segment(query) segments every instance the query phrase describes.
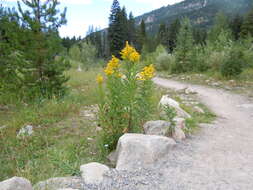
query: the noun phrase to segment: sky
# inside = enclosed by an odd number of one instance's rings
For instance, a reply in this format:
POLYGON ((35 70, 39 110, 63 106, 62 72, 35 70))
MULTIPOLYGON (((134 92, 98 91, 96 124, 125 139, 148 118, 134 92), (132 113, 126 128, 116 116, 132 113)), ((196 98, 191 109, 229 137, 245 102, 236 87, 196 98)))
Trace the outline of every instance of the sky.
MULTIPOLYGON (((59 31, 62 37, 67 37, 79 36, 84 37, 90 25, 100 28, 106 28, 108 25, 108 19, 110 12, 111 7, 113 0, 59 0, 61 3, 60 7, 62 9, 67 6, 67 15, 66 15, 68 22, 66 25, 61 27, 59 31)), ((183 0, 119 0, 121 7, 125 6, 128 13, 132 11, 134 16, 138 16, 142 14, 153 10, 160 7, 170 5, 181 1, 183 0)), ((9 7, 16 6, 16 0, 0 0, 2 4, 9 7)))

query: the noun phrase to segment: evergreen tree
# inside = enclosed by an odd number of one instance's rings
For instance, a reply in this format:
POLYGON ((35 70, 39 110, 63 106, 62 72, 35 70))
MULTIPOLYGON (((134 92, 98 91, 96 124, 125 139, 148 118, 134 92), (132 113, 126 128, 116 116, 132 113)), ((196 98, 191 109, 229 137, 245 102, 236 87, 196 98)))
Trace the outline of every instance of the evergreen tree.
POLYGON ((192 60, 192 51, 191 51, 193 47, 193 40, 192 27, 189 19, 188 18, 184 18, 182 21, 181 27, 179 33, 177 37, 177 46, 175 50, 176 52, 176 63, 174 67, 172 68, 173 72, 174 72, 178 73, 191 71, 193 69, 192 60))
POLYGON ((178 31, 179 33, 180 25, 180 20, 178 19, 177 18, 174 22, 173 21, 169 27, 168 32, 169 40, 168 38, 169 42, 168 42, 169 44, 169 51, 172 52, 176 46, 176 42, 178 31))
POLYGON ((230 27, 232 31, 233 38, 236 40, 238 40, 240 37, 241 30, 243 22, 243 18, 239 15, 236 15, 232 20, 230 23, 230 27))
POLYGON ((34 0, 30 1, 26 0, 22 0, 24 6, 21 6, 20 2, 18 2, 18 6, 20 14, 22 19, 23 25, 27 32, 26 37, 26 41, 22 44, 22 48, 24 53, 25 58, 29 64, 26 64, 25 82, 32 96, 38 95, 50 98, 54 95, 64 95, 65 89, 63 84, 69 79, 65 77, 64 72, 69 66, 69 64, 59 57, 62 50, 61 41, 58 32, 58 28, 62 25, 66 23, 65 14, 66 8, 63 13, 59 14, 57 7, 60 3, 56 0, 50 0, 46 1, 38 0, 34 0), (23 7, 26 6, 25 10, 24 12, 23 7))
POLYGON ((160 24, 158 33, 157 38, 157 43, 162 45, 168 49, 169 49, 169 41, 168 30, 165 24, 163 23, 161 24, 160 24))
POLYGON ((193 36, 195 44, 199 44, 204 45, 206 43, 207 35, 207 31, 205 29, 195 28, 193 30, 193 36))
POLYGON ((133 15, 131 11, 129 15, 128 26, 128 39, 129 43, 134 45, 135 46, 136 46, 136 42, 137 44, 136 39, 137 41, 136 37, 136 33, 135 20, 133 15))
POLYGON ((115 56, 120 57, 120 55, 119 53, 121 49, 123 49, 124 46, 126 41, 127 41, 127 30, 128 26, 127 21, 127 17, 126 12, 124 7, 121 11, 121 9, 119 3, 117 0, 114 0, 112 5, 111 12, 109 19, 108 39, 109 41, 110 53, 115 56))
POLYGON ((244 38, 250 35, 251 36, 253 36, 253 8, 246 16, 244 19, 241 29, 241 36, 244 38))
POLYGON ((23 69, 25 61, 23 58, 22 53, 18 49, 20 45, 20 41, 23 41, 24 33, 22 29, 19 24, 19 19, 17 14, 14 10, 10 9, 6 9, 5 7, 0 6, 0 94, 4 93, 8 93, 10 95, 11 92, 16 95, 18 90, 19 92, 22 88, 23 74, 23 69))
POLYGON ((228 36, 227 37, 227 39, 231 39, 232 37, 232 33, 229 27, 229 23, 226 16, 221 12, 219 12, 216 16, 214 25, 211 29, 208 35, 208 41, 212 43, 218 42, 217 41, 217 40, 220 35, 220 34, 228 36))
POLYGON ((140 52, 143 48, 147 39, 146 28, 145 21, 142 19, 139 29, 137 37, 137 50, 140 52))

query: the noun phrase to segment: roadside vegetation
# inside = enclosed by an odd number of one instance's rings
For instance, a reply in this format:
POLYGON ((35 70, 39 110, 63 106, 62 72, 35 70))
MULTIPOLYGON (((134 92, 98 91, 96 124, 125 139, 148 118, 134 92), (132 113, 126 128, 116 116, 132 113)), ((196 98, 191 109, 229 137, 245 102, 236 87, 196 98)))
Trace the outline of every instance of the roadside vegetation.
POLYGON ((252 74, 253 70, 253 64, 252 37, 253 31, 250 29, 249 24, 253 14, 251 10, 239 23, 230 22, 226 16, 220 13, 216 16, 216 20, 213 27, 208 31, 206 39, 199 43, 194 38, 193 31, 193 27, 187 18, 181 21, 181 24, 177 38, 177 45, 173 52, 168 52, 165 46, 159 45, 155 52, 146 57, 147 61, 156 63, 156 68, 165 76, 174 74, 175 76, 184 75, 202 74, 210 77, 215 79, 213 80, 229 81, 233 80, 240 84, 247 86, 247 82, 251 83, 253 80, 252 74), (238 25, 237 30, 233 30, 236 23, 238 25))

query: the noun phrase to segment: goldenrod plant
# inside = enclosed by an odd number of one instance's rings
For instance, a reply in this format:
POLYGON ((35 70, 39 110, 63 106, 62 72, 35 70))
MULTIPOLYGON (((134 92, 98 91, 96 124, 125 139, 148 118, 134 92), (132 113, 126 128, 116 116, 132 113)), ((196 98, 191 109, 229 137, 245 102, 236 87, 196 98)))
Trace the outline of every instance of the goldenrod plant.
POLYGON ((100 106, 99 104, 100 112, 100 122, 103 128, 102 136, 102 145, 112 151, 116 146, 118 138, 125 133, 138 132, 142 132, 142 125, 146 119, 150 116, 152 109, 152 103, 151 99, 152 95, 152 78, 154 77, 155 71, 153 65, 143 67, 140 61, 140 55, 135 48, 130 45, 126 41, 126 46, 120 53, 122 60, 118 59, 114 55, 104 70, 105 78, 101 75, 97 75, 97 81, 99 88, 99 94, 100 106))

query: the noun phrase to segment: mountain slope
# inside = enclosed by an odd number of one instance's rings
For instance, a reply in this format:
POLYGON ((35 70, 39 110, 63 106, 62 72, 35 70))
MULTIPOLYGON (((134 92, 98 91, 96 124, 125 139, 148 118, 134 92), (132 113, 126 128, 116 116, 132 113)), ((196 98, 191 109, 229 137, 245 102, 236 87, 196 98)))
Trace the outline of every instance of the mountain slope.
POLYGON ((169 24, 177 18, 185 17, 185 16, 189 17, 192 21, 194 25, 201 27, 208 27, 212 24, 216 14, 221 11, 230 16, 238 14, 243 14, 247 12, 252 6, 252 0, 185 0, 185 1, 172 5, 168 5, 167 7, 163 7, 140 16, 136 17, 136 23, 139 24, 143 18, 147 26, 147 31, 150 33, 154 33, 158 30, 160 23, 164 23, 169 24))

